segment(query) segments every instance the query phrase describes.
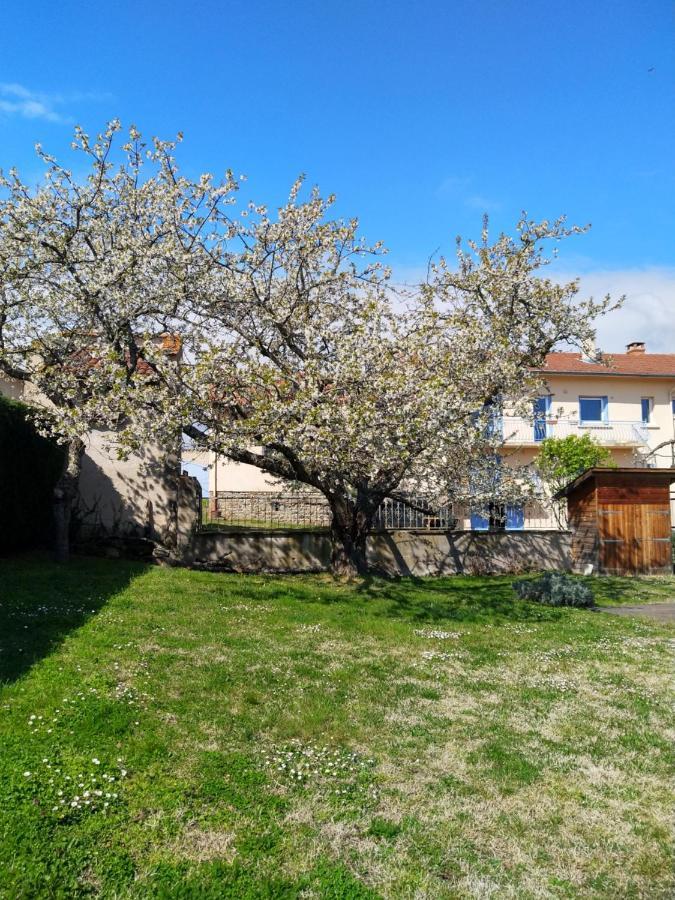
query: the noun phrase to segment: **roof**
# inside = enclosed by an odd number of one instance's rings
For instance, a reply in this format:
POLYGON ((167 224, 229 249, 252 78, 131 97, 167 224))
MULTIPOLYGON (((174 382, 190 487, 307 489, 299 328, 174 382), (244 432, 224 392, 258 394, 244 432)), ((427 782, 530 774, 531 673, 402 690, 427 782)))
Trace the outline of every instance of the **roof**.
MULTIPOLYGON (((182 348, 182 339, 180 335, 166 332, 155 337, 152 342, 163 350, 168 358, 175 359, 180 355, 182 348)), ((98 367, 100 360, 92 354, 91 348, 82 347, 70 355, 72 368, 78 366, 85 370, 98 367)), ((155 371, 154 366, 143 358, 138 358, 136 364, 135 371, 142 375, 152 375, 155 371)), ((130 360, 128 350, 124 355, 128 364, 130 360)))
MULTIPOLYGON (((158 336, 155 340, 168 357, 174 359, 179 355, 182 349, 182 339, 180 335, 166 332, 158 336)), ((149 375, 154 372, 153 366, 143 359, 138 359, 136 366, 136 371, 141 374, 149 375)))
POLYGON ((584 360, 581 353, 569 352, 554 352, 548 354, 544 366, 536 371, 545 373, 584 375, 675 377, 675 354, 663 354, 640 352, 609 354, 603 354, 600 362, 588 362, 584 360))
POLYGON ((561 499, 567 496, 590 478, 594 478, 599 474, 628 474, 642 477, 647 476, 649 480, 669 484, 675 482, 675 468, 652 468, 630 467, 592 467, 587 469, 571 482, 554 494, 554 499, 561 499))

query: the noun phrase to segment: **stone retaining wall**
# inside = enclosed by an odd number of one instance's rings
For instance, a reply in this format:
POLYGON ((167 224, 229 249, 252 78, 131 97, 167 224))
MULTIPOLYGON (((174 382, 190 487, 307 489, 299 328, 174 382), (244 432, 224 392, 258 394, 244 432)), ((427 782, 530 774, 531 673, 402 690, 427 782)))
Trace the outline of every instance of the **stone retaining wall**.
MULTIPOLYGON (((571 533, 547 531, 498 532, 457 532, 397 531, 370 535, 368 543, 368 557, 373 570, 389 575, 434 576, 456 574, 505 574, 529 571, 571 570, 571 533)), ((291 530, 247 531, 212 531, 195 533, 185 563, 241 572, 313 572, 327 570, 330 559, 330 538, 326 532, 291 530)))

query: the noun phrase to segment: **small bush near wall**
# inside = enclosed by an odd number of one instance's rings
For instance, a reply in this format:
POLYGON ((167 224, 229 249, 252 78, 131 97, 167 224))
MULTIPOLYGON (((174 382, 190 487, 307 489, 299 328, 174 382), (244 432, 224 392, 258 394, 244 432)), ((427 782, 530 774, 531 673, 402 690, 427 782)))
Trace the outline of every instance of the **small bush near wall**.
POLYGON ((63 449, 53 442, 40 436, 28 418, 28 406, 0 396, 0 554, 43 545, 51 540, 52 518, 52 494, 63 463, 63 449))
POLYGON ((521 599, 534 601, 551 606, 566 606, 584 608, 592 607, 594 603, 593 593, 588 585, 562 574, 549 572, 537 578, 518 581, 513 584, 513 588, 521 599))

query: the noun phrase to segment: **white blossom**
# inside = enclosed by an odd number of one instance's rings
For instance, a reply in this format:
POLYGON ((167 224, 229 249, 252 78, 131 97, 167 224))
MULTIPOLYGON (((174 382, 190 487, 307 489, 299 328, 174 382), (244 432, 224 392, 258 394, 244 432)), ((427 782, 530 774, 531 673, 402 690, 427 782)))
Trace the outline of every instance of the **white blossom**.
POLYGON ((49 177, 37 191, 30 191, 13 171, 0 178, 0 371, 32 383, 42 402, 41 427, 67 441, 82 437, 92 426, 116 429, 120 454, 136 450, 148 439, 171 446, 183 428, 198 445, 323 492, 331 507, 335 543, 334 566, 342 571, 365 566, 365 537, 381 499, 413 491, 431 505, 468 497, 475 503, 524 495, 533 489, 525 474, 495 464, 503 440, 490 426, 491 411, 504 402, 521 406, 539 387, 534 371, 557 341, 584 342, 593 335, 593 320, 611 301, 577 300, 578 281, 560 285, 544 277, 544 244, 582 231, 559 220, 536 222, 523 216, 513 237, 503 234, 490 244, 485 223, 480 242, 458 243, 456 266, 440 258, 423 284, 404 290, 392 286, 380 242, 369 245, 358 233, 358 221, 330 218, 334 199, 295 181, 287 203, 272 215, 264 205, 249 203, 239 216, 231 210, 240 182, 229 170, 221 183, 206 175, 191 181, 177 170, 173 143, 155 139, 148 146, 134 127, 120 152, 115 147, 120 125, 115 119, 95 140, 77 128, 73 148, 88 159, 92 170, 83 182, 40 149, 49 177))

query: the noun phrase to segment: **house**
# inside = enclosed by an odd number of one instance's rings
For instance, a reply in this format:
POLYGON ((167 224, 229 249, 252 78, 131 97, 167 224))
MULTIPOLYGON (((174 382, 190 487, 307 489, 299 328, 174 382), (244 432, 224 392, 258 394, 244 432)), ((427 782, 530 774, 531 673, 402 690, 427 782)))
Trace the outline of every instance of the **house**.
MULTIPOLYGON (((626 352, 615 354, 560 352, 549 353, 540 373, 544 382, 541 394, 533 403, 532 418, 503 415, 504 456, 515 465, 529 464, 535 459, 540 444, 546 438, 589 434, 602 446, 609 450, 618 466, 668 468, 674 465, 675 441, 675 354, 650 354, 642 341, 627 344, 626 352)), ((553 527, 551 510, 546 510, 547 522, 536 521, 532 510, 517 510, 512 511, 507 528, 553 527)), ((473 527, 481 527, 474 516, 473 527)), ((675 502, 672 515, 675 522, 675 502)))
MULTIPOLYGON (((146 538, 170 547, 175 545, 180 511, 184 502, 184 486, 180 477, 180 445, 177 438, 175 450, 147 444, 125 458, 120 458, 115 432, 93 429, 84 438, 85 446, 79 483, 78 497, 74 511, 74 526, 78 538, 83 540, 99 537, 146 538)), ((0 394, 30 404, 36 401, 35 388, 30 383, 12 380, 0 374, 0 394)), ((156 339, 167 354, 175 355, 181 352, 180 340, 174 334, 162 334, 156 339)), ((150 375, 150 367, 141 359, 137 371, 150 375)))
MULTIPOLYGON (((599 443, 610 450, 619 466, 669 467, 675 465, 675 354, 649 354, 643 342, 628 343, 625 353, 612 354, 564 352, 551 352, 540 372, 543 382, 541 396, 534 401, 531 418, 504 414, 499 419, 504 439, 503 459, 511 464, 522 465, 532 463, 544 438, 589 434, 599 443)), ((246 493, 263 502, 265 497, 285 495, 289 489, 283 483, 255 468, 211 453, 187 450, 183 455, 183 468, 201 479, 204 495, 209 495, 213 505, 217 496, 230 499, 246 493)), ((502 511, 506 530, 555 529, 559 527, 549 504, 529 503, 525 507, 511 506, 502 511)), ((487 530, 491 523, 485 515, 465 509, 457 511, 460 529, 487 530)))

